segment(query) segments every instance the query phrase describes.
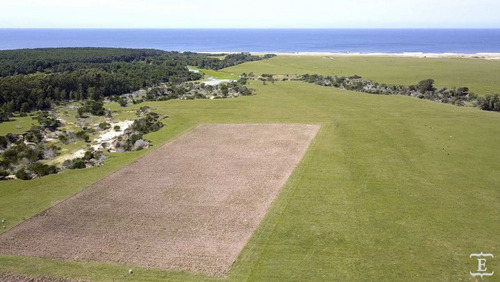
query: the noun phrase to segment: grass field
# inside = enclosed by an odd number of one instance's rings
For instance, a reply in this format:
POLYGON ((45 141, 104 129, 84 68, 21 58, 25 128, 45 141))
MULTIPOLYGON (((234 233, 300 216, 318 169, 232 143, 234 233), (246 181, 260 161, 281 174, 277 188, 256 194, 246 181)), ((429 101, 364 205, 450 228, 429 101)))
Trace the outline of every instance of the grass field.
MULTIPOLYGON (((266 281, 343 280, 399 281, 406 280, 470 280, 469 272, 478 266, 469 256, 473 252, 490 252, 498 256, 500 249, 500 224, 498 220, 500 205, 500 149, 500 114, 399 96, 381 96, 350 92, 298 82, 281 82, 264 86, 258 82, 251 82, 258 95, 233 99, 156 102, 134 105, 131 109, 148 104, 159 112, 170 116, 163 129, 148 136, 157 147, 133 153, 113 154, 104 167, 67 172, 27 182, 19 181, 0 182, 0 217, 8 218, 6 229, 68 197, 200 123, 319 123, 322 127, 307 154, 282 191, 264 220, 239 257, 226 279, 235 281, 248 280, 266 281)), ((500 62, 432 59, 415 62, 411 59, 376 59, 346 58, 343 67, 346 75, 348 70, 368 78, 400 83, 417 81, 429 75, 422 70, 431 68, 438 83, 462 85, 463 79, 448 72, 465 73, 471 89, 498 89, 498 83, 489 72, 500 67, 500 62), (388 70, 390 64, 406 71, 388 70), (474 64, 473 68, 458 68, 462 64, 474 64)), ((30 274, 40 274, 98 280, 124 279, 145 280, 214 280, 210 277, 182 272, 135 268, 132 277, 126 274, 131 265, 112 265, 84 262, 63 262, 47 259, 0 255, 0 270, 30 274)), ((337 61, 318 58, 279 58, 249 63, 232 68, 228 72, 282 73, 295 72, 323 73, 334 72, 337 61)), ((487 264, 489 269, 500 271, 500 262, 496 258, 487 264)))
POLYGON ((0 135, 3 136, 9 133, 20 134, 25 132, 29 130, 34 125, 38 125, 38 121, 32 117, 31 116, 21 117, 16 116, 9 119, 11 120, 7 122, 0 123, 0 135))
POLYGON ((265 73, 284 74, 306 74, 339 75, 348 76, 357 74, 365 78, 379 82, 408 85, 415 84, 421 80, 431 78, 435 80, 438 87, 458 87, 467 86, 474 92, 481 95, 496 93, 500 93, 500 80, 497 76, 500 72, 500 63, 496 61, 491 61, 480 59, 443 58, 442 59, 428 58, 366 57, 329 56, 279 56, 268 60, 253 62, 225 69, 226 72, 253 72, 257 74, 265 73))
POLYGON ((190 66, 189 68, 193 70, 197 70, 204 75, 204 79, 207 79, 211 77, 215 79, 224 79, 237 80, 240 78, 239 74, 233 72, 229 72, 224 70, 214 71, 216 70, 206 69, 202 69, 190 66))

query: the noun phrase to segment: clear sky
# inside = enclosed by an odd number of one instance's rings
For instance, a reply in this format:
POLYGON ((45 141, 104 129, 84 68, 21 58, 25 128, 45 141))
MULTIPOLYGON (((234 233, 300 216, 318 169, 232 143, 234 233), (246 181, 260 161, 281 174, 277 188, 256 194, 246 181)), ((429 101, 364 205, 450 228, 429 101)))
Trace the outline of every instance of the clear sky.
POLYGON ((247 1, 225 0, 189 0, 185 1, 157 0, 0 0, 0 28, 500 28, 500 0, 303 0, 299 1, 287 0, 253 0, 247 1))

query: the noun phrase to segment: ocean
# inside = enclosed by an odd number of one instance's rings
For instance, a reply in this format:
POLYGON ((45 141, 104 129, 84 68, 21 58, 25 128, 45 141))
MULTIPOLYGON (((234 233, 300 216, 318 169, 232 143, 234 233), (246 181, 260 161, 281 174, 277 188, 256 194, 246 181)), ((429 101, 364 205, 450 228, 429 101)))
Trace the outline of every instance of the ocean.
POLYGON ((495 53, 500 52, 500 29, 0 29, 0 49, 40 48, 45 47, 106 47, 151 48, 173 51, 218 52, 270 52, 283 53, 306 52, 359 53, 397 53, 412 52, 435 53, 477 53, 486 52, 495 53))

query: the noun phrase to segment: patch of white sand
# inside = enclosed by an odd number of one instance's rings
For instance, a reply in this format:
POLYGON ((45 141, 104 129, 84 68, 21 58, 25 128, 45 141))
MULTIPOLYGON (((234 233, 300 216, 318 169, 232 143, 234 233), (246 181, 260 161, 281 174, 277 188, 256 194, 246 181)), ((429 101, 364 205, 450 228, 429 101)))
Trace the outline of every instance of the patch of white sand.
POLYGON ((205 81, 202 82, 206 85, 216 86, 222 83, 228 83, 233 81, 234 80, 226 79, 216 79, 212 77, 210 77, 205 81))
MULTIPOLYGON (((110 123, 111 127, 110 129, 103 132, 100 136, 93 140, 94 145, 90 146, 95 150, 101 149, 103 143, 112 142, 116 138, 122 135, 124 131, 132 125, 134 121, 127 120, 120 122, 114 123, 110 123), (120 130, 115 132, 114 128, 115 126, 119 126, 120 130)), ((79 150, 66 154, 60 156, 53 160, 52 163, 61 163, 67 160, 83 157, 87 149, 79 149, 79 150)))
POLYGON ((111 127, 110 129, 104 132, 99 137, 94 140, 97 144, 96 144, 92 146, 94 149, 98 149, 101 144, 104 143, 112 141, 116 138, 122 135, 124 131, 130 127, 133 123, 135 121, 133 121, 129 120, 116 123, 110 123, 111 127), (119 125, 120 129, 121 130, 115 132, 114 127, 119 125))

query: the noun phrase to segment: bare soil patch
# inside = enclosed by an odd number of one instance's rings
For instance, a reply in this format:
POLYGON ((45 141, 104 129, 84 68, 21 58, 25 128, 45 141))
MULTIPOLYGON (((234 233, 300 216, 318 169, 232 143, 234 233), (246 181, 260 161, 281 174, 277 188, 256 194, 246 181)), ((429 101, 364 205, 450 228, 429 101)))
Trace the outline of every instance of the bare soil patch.
POLYGON ((203 124, 128 166, 89 187, 80 193, 21 224, 0 236, 0 253, 54 258, 65 260, 76 260, 121 263, 139 266, 186 270, 220 276, 227 272, 259 224, 268 209, 305 153, 310 143, 319 130, 319 125, 293 124, 203 124))

